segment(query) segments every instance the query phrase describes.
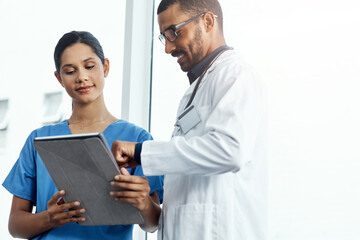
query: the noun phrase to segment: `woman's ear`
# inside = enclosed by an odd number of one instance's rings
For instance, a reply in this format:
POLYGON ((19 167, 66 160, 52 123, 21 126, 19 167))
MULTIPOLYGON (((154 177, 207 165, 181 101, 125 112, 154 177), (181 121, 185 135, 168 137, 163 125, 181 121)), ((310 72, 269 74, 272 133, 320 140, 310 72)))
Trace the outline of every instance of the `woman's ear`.
POLYGON ((108 59, 106 58, 105 58, 103 66, 104 72, 104 76, 107 77, 110 69, 110 64, 108 59))
POLYGON ((54 74, 58 81, 61 85, 63 88, 64 86, 63 82, 58 72, 56 71, 55 70, 54 74))

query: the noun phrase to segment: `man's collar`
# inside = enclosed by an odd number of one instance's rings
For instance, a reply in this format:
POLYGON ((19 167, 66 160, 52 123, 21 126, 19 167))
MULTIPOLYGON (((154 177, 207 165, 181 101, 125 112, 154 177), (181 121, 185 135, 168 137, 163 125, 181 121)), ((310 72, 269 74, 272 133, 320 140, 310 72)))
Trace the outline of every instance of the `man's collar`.
POLYGON ((208 66, 212 61, 218 54, 219 52, 228 47, 227 45, 223 45, 215 50, 207 56, 195 66, 187 73, 187 75, 189 79, 190 85, 205 71, 208 66))

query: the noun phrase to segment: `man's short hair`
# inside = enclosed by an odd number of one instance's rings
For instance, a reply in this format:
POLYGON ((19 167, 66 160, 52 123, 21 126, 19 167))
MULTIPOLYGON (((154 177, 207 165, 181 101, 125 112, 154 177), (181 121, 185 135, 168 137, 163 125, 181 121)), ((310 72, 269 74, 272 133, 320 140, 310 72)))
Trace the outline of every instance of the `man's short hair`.
POLYGON ((159 5, 157 10, 157 14, 159 14, 167 9, 174 4, 179 3, 181 11, 189 15, 195 15, 207 12, 209 12, 209 11, 213 13, 217 16, 217 20, 219 24, 219 28, 222 33, 223 31, 223 16, 222 9, 218 0, 162 0, 159 5))

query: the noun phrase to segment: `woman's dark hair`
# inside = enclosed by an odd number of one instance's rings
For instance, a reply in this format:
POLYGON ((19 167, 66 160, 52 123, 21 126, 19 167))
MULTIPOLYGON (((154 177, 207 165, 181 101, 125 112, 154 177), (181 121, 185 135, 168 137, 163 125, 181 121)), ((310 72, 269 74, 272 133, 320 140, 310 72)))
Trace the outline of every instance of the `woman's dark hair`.
POLYGON ((56 70, 59 74, 60 72, 61 56, 66 48, 73 45, 74 44, 78 43, 82 43, 87 45, 91 47, 96 55, 100 58, 101 62, 104 64, 105 59, 102 47, 99 42, 91 33, 84 31, 72 31, 63 35, 56 45, 54 53, 54 58, 56 70))
POLYGON ((159 5, 157 10, 157 14, 159 14, 167 9, 174 4, 179 3, 180 9, 185 13, 195 15, 210 11, 211 12, 216 15, 218 20, 220 31, 223 32, 223 16, 222 9, 218 0, 162 0, 159 5))

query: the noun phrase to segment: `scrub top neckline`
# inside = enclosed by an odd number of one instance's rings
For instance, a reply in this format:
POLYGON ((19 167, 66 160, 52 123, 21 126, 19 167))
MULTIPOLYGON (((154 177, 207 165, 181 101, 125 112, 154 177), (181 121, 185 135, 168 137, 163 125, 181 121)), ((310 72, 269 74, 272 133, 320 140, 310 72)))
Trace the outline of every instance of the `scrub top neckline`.
MULTIPOLYGON (((114 126, 114 124, 119 122, 123 120, 119 119, 117 119, 117 120, 109 124, 109 125, 101 132, 105 135, 107 131, 109 131, 108 129, 112 127, 113 124, 114 126)), ((70 129, 69 126, 68 119, 67 119, 63 121, 63 123, 65 126, 66 130, 69 134, 73 134, 70 129)))

